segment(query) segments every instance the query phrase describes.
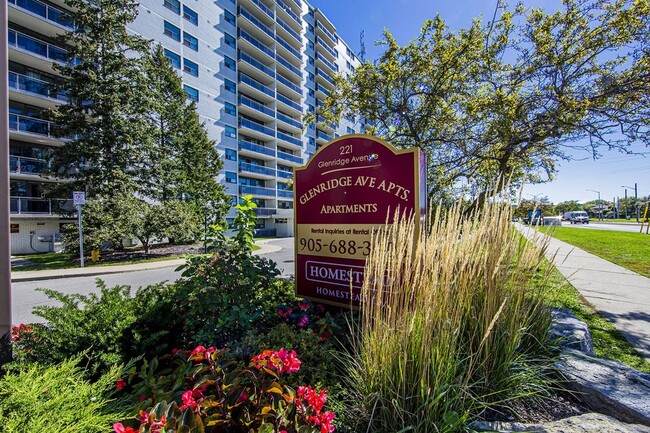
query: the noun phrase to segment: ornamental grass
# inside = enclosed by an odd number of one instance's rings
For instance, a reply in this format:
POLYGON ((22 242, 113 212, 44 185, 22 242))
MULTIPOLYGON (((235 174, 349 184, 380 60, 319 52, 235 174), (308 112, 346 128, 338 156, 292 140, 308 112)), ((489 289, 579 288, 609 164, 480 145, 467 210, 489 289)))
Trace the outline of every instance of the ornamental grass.
POLYGON ((413 218, 400 220, 374 235, 372 251, 367 261, 363 294, 364 302, 348 367, 353 390, 370 431, 452 432, 462 430, 467 421, 487 407, 504 408, 521 397, 537 395, 545 389, 544 372, 550 364, 545 356, 547 332, 551 322, 549 309, 543 304, 542 292, 548 275, 541 268, 545 246, 538 248, 521 237, 512 225, 510 206, 488 202, 483 208, 468 216, 462 214, 459 205, 447 211, 437 210, 429 219, 429 228, 417 231, 413 218))

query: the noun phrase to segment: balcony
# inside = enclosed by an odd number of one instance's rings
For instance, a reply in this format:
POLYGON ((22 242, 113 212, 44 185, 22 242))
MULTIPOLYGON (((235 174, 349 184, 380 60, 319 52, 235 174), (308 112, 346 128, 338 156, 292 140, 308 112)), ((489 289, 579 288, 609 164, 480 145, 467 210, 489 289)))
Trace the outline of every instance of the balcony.
POLYGON ((303 161, 301 157, 291 154, 286 153, 284 152, 278 151, 276 156, 280 159, 291 162, 301 164, 302 166, 303 162, 303 161))
POLYGON ((277 131, 277 136, 278 140, 281 140, 285 142, 290 143, 301 148, 303 144, 302 141, 290 135, 284 133, 278 132, 277 131))
POLYGON ((66 95, 62 92, 57 92, 53 83, 40 80, 14 72, 10 71, 8 77, 8 88, 39 96, 58 100, 64 103, 67 99, 66 95))
POLYGON ((276 176, 276 170, 274 169, 259 165, 247 163, 240 163, 239 168, 240 172, 250 173, 263 176, 272 178, 276 176))
POLYGON ((63 11, 57 8, 36 0, 8 0, 7 3, 13 5, 17 8, 29 13, 40 17, 51 23, 69 30, 74 30, 75 28, 74 24, 69 15, 63 11))
POLYGON ((239 50, 239 61, 242 61, 251 66, 256 70, 274 79, 275 79, 275 71, 247 54, 239 50))
MULTIPOLYGON (((330 95, 330 91, 324 88, 323 85, 319 84, 316 84, 316 92, 320 92, 324 98, 322 99, 324 99, 330 95)), ((319 96, 321 96, 320 94, 319 96)))
POLYGON ((271 188, 260 187, 244 185, 239 185, 239 195, 251 195, 255 196, 274 197, 276 196, 276 190, 271 188))
POLYGON ((294 102, 288 98, 279 93, 277 95, 277 100, 282 103, 291 108, 297 111, 302 115, 302 108, 299 104, 294 102))
POLYGON ((240 6, 239 9, 239 16, 244 18, 254 25, 254 27, 268 36, 273 40, 274 38, 274 32, 267 26, 255 17, 248 11, 244 7, 240 6))
MULTIPOLYGON (((64 207, 68 207, 70 200, 60 199, 45 199, 30 197, 10 197, 10 214, 29 215, 55 215, 64 212, 64 207)), ((72 210, 71 205, 69 210, 72 210)))
POLYGON ((292 19, 299 25, 302 27, 302 22, 299 16, 287 5, 280 0, 276 0, 276 3, 282 11, 283 11, 292 19))
POLYGON ((254 210, 255 214, 259 217, 270 217, 276 214, 277 210, 274 208, 261 208, 257 207, 259 208, 254 208, 254 210))
POLYGON ((325 56, 317 52, 316 55, 316 59, 317 61, 322 63, 323 65, 329 69, 332 74, 336 73, 339 70, 337 65, 329 62, 325 57, 325 56))
POLYGON ((9 167, 10 173, 36 176, 40 176, 48 172, 49 168, 49 164, 46 160, 31 158, 14 156, 10 156, 9 163, 9 167))
POLYGON ((302 130, 303 126, 302 123, 288 116, 282 114, 278 112, 277 115, 277 119, 300 130, 302 130))
POLYGON ((239 38, 247 42, 254 47, 261 51, 272 59, 274 58, 274 53, 273 49, 269 47, 247 32, 243 29, 239 29, 239 38))
POLYGON ((278 83, 284 86, 299 96, 297 97, 302 97, 302 88, 292 82, 280 74, 277 74, 276 77, 278 83))
POLYGON ((282 190, 278 189, 277 192, 277 196, 280 198, 289 198, 293 199, 294 195, 293 191, 289 190, 282 190))
POLYGON ((336 50, 331 48, 324 40, 319 37, 317 37, 317 42, 316 47, 320 52, 320 49, 329 54, 332 58, 332 59, 336 59, 338 58, 338 54, 336 50))
POLYGON ((334 79, 328 74, 322 70, 318 68, 317 67, 316 73, 317 71, 317 77, 319 77, 325 80, 325 82, 330 84, 331 86, 335 86, 334 79))
POLYGON ((243 95, 240 95, 239 100, 239 104, 242 106, 248 107, 258 112, 266 115, 273 119, 275 118, 275 110, 266 106, 247 97, 243 95))
POLYGON ((8 29, 8 46, 32 54, 34 54, 43 58, 65 64, 67 63, 67 52, 66 50, 12 29, 8 29))
POLYGON ((239 150, 246 152, 252 152, 256 154, 260 154, 271 157, 275 157, 275 150, 264 146, 252 143, 246 141, 240 140, 239 143, 239 150))
POLYGON ((258 91, 272 98, 275 98, 275 91, 271 88, 264 85, 258 81, 244 74, 240 73, 239 82, 241 84, 245 84, 258 91))
POLYGON ((281 19, 278 17, 276 17, 276 22, 279 26, 279 28, 281 28, 298 42, 302 44, 302 41, 300 35, 293 29, 288 25, 281 19))
POLYGON ((300 70, 300 69, 293 65, 278 54, 276 52, 276 59, 278 62, 278 64, 285 68, 290 72, 292 73, 301 80, 302 80, 302 74, 300 70))
POLYGON ((9 114, 9 129, 12 131, 22 132, 26 133, 39 135, 51 138, 55 138, 53 131, 55 126, 52 122, 45 120, 17 114, 9 114))
POLYGON ((324 132, 317 129, 316 132, 318 133, 316 134, 318 139, 327 140, 325 141, 330 141, 333 139, 332 136, 329 135, 324 132))
POLYGON ((299 51, 297 50, 285 41, 279 36, 276 36, 275 40, 280 46, 286 50, 297 59, 302 63, 302 59, 299 51))
POLYGON ((338 38, 333 34, 319 21, 317 21, 316 24, 317 29, 321 31, 324 35, 328 37, 333 44, 335 44, 338 42, 338 38))
POLYGON ((291 179, 293 178, 293 174, 294 173, 285 171, 279 170, 277 172, 278 177, 285 179, 291 179))
POLYGON ((239 128, 246 128, 260 133, 268 136, 275 137, 275 131, 272 129, 244 118, 239 118, 239 128))
POLYGON ((257 0, 249 0, 255 5, 263 12, 272 19, 274 18, 274 14, 273 11, 263 4, 261 1, 257 0))

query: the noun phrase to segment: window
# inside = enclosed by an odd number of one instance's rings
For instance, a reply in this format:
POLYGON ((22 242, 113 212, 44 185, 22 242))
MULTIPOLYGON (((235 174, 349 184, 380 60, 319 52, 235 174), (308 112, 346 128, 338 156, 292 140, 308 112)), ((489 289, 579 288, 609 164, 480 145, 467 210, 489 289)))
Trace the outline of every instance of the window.
POLYGON ((315 138, 313 137, 309 137, 309 145, 314 146, 315 146, 316 142, 315 144, 315 138))
POLYGON ((185 32, 183 32, 183 44, 188 47, 196 51, 198 51, 198 39, 191 35, 185 32))
POLYGON ((197 89, 190 87, 191 86, 184 85, 184 90, 186 91, 187 97, 187 98, 197 102, 199 101, 199 93, 197 89))
POLYGON ((355 132, 353 128, 349 127, 347 127, 347 133, 350 134, 354 134, 355 132))
POLYGON ((169 59, 172 66, 178 69, 182 68, 181 67, 181 59, 179 55, 169 50, 165 49, 164 50, 164 55, 169 59))
POLYGON ((171 10, 177 14, 180 14, 180 4, 179 0, 164 0, 164 6, 171 10))
POLYGON ((184 5, 183 6, 183 16, 186 20, 195 25, 198 25, 198 15, 195 11, 184 5))
POLYGON ((235 150, 231 149, 225 149, 225 159, 227 160, 236 161, 237 159, 237 153, 235 150))
POLYGON ((236 92, 236 86, 234 82, 230 80, 226 79, 224 79, 224 85, 225 89, 231 92, 236 92))
POLYGON ((239 203, 238 202, 237 196, 230 196, 231 198, 231 206, 235 206, 239 203))
POLYGON ((237 138, 237 133, 236 128, 232 126, 226 125, 225 128, 225 135, 228 137, 233 138, 237 138))
POLYGON ((308 105, 308 112, 316 114, 315 113, 315 109, 313 105, 309 104, 308 105))
POLYGON ((224 41, 225 43, 233 48, 236 48, 236 42, 235 38, 231 35, 227 33, 224 33, 224 41))
POLYGON ((232 115, 236 115, 236 106, 233 104, 226 102, 225 105, 225 112, 228 114, 232 115))
POLYGON ((236 173, 232 172, 225 172, 225 179, 226 183, 236 183, 236 179, 237 177, 236 173))
POLYGON ((308 43, 308 48, 312 50, 314 49, 314 45, 313 41, 309 40, 308 43))
POLYGON ((353 70, 351 63, 348 61, 346 61, 346 66, 348 70, 353 70))
POLYGON ((310 56, 308 56, 308 61, 309 65, 314 65, 314 58, 310 56))
POLYGON ((188 73, 194 76, 198 76, 199 75, 198 66, 197 64, 185 58, 183 58, 183 70, 188 73))
POLYGON ((314 17, 314 9, 310 7, 308 11, 308 15, 312 17, 314 17))
POLYGON ((177 41, 180 41, 180 29, 177 27, 166 21, 164 21, 164 34, 177 41))
POLYGON ((308 32, 313 34, 314 33, 314 29, 313 25, 312 25, 308 23, 307 24, 308 32))
POLYGON ((312 122, 312 124, 309 124, 309 129, 313 130, 314 128, 315 130, 315 126, 312 122))
POLYGON ((233 59, 227 56, 224 56, 224 65, 229 69, 233 70, 234 71, 236 69, 235 62, 233 59))
POLYGON ((312 81, 313 83, 314 79, 314 74, 310 72, 308 72, 308 81, 312 81))
POLYGON ((310 97, 314 97, 314 90, 310 88, 308 90, 308 96, 310 97))
POLYGON ((228 11, 224 11, 224 20, 234 26, 236 25, 235 16, 231 13, 228 11))

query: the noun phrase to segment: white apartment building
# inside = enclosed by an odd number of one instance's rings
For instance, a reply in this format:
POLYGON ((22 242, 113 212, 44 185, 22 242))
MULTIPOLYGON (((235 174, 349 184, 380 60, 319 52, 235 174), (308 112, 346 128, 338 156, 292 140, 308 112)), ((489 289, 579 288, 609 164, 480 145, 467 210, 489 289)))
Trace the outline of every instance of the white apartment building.
MULTIPOLYGON (((303 126, 302 116, 309 111, 315 111, 333 88, 332 74, 340 71, 350 73, 359 62, 354 53, 336 33, 336 28, 319 10, 300 0, 141 0, 137 19, 128 27, 131 31, 162 45, 166 55, 181 77, 188 97, 196 101, 198 113, 224 161, 224 167, 219 176, 234 206, 242 195, 252 195, 258 206, 258 236, 293 236, 293 169, 304 164, 319 146, 340 135, 364 132, 364 121, 352 122, 344 120, 337 124, 303 126)), ((10 183, 12 255, 49 250, 53 245, 49 240, 57 237, 62 220, 56 212, 62 206, 72 206, 68 197, 50 201, 42 198, 43 183, 58 181, 44 177, 42 173, 47 166, 47 151, 62 142, 50 134, 52 127, 44 110, 65 102, 65 95, 57 94, 50 87, 59 80, 52 68, 52 62, 65 61, 65 48, 56 44, 52 38, 74 25, 67 19, 63 0, 8 0, 9 33, 10 161, 10 183)), ((236 213, 232 208, 227 218, 232 219, 236 213)))

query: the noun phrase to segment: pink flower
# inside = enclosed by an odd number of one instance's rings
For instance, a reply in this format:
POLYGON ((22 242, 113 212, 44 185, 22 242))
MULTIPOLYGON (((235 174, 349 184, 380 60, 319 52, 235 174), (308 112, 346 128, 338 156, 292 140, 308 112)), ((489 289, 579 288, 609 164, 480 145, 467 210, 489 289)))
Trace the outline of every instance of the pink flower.
POLYGON ((119 378, 116 383, 116 390, 118 390, 118 391, 127 386, 127 382, 122 378, 119 378))
POLYGON ((315 425, 315 426, 320 425, 321 427, 320 429, 321 433, 330 433, 334 431, 335 427, 330 423, 335 417, 335 413, 327 411, 326 412, 320 413, 316 415, 308 417, 308 421, 315 425))
POLYGON ((279 316, 283 318, 288 318, 292 312, 292 309, 285 310, 281 309, 279 309, 278 312, 279 316))
POLYGON ((114 433, 138 433, 138 431, 133 429, 132 427, 124 427, 122 423, 117 423, 113 424, 114 433))
POLYGON ((190 354, 189 359, 198 362, 210 359, 211 355, 216 351, 216 347, 212 346, 206 349, 204 346, 200 345, 195 347, 190 354))
POLYGON ((310 386, 300 386, 297 390, 297 404, 302 404, 303 398, 311 408, 317 413, 321 411, 323 407, 327 400, 326 392, 324 389, 319 392, 310 386))
POLYGON ((202 398, 197 401, 196 399, 195 401, 193 390, 189 390, 184 393, 183 393, 181 397, 183 404, 180 408, 182 410, 188 408, 194 408, 197 412, 198 414, 199 409, 198 405, 202 400, 202 398))
POLYGON ((281 349, 277 355, 282 363, 282 368, 281 372, 286 373, 293 373, 298 371, 302 362, 297 358, 295 350, 289 352, 285 349, 281 349))
POLYGON ((309 323, 309 318, 307 315, 303 315, 299 320, 297 323, 297 326, 302 328, 303 327, 307 326, 309 323))
POLYGON ((265 367, 269 369, 274 370, 279 373, 292 373, 298 371, 301 364, 301 362, 296 356, 296 352, 293 350, 290 352, 285 349, 281 349, 278 351, 265 350, 260 354, 253 357, 249 366, 254 366, 258 369, 265 367))
POLYGON ((298 302, 298 306, 301 310, 305 311, 309 309, 310 305, 309 301, 306 301, 302 302, 298 302))
POLYGON ((173 348, 171 351, 171 354, 174 356, 178 354, 178 353, 182 351, 181 350, 177 348, 173 348))
POLYGON ((236 403, 237 404, 248 401, 249 397, 247 393, 244 391, 242 391, 237 400, 236 403))

